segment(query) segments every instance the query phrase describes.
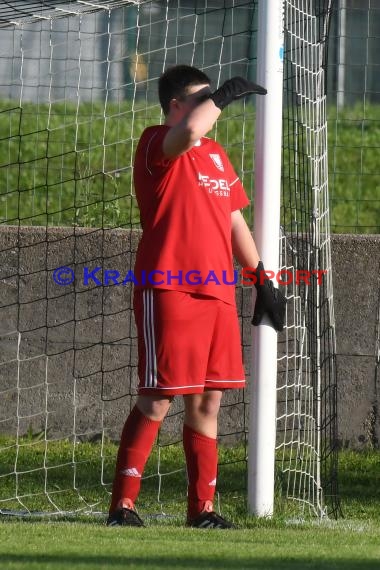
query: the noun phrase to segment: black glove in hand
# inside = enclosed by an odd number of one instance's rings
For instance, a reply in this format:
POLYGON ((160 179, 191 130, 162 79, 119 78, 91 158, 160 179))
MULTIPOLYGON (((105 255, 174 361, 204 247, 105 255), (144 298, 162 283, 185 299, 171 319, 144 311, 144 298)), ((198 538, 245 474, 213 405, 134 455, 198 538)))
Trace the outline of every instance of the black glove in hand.
POLYGON ((252 323, 254 326, 258 326, 261 322, 264 314, 267 314, 271 321, 276 331, 280 332, 283 330, 285 317, 285 312, 287 300, 280 290, 274 287, 272 281, 268 279, 264 279, 262 284, 260 284, 260 275, 264 268, 263 263, 260 261, 257 267, 256 272, 257 280, 255 284, 257 295, 252 323))
POLYGON ((266 95, 267 91, 266 89, 241 77, 233 77, 227 81, 213 93, 210 96, 216 106, 222 110, 233 101, 252 94, 266 95))

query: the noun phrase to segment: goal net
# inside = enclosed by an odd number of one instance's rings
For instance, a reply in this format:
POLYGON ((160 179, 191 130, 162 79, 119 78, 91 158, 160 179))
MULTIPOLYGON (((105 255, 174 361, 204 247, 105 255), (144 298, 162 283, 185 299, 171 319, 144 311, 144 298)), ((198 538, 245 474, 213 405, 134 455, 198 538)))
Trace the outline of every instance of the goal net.
MULTIPOLYGON (((1 175, 0 278, 0 513, 5 514, 36 513, 104 513, 108 507, 118 439, 125 419, 135 400, 137 380, 137 341, 132 309, 132 282, 128 280, 140 235, 139 218, 131 177, 134 151, 143 128, 163 120, 157 100, 157 79, 165 68, 176 63, 192 64, 206 71, 216 86, 234 74, 256 79, 257 2, 252 0, 134 1, 70 1, 12 1, 0 8, 0 169, 1 175)), ((284 131, 281 266, 295 276, 296 270, 328 270, 321 286, 316 282, 287 285, 288 319, 285 331, 279 335, 277 445, 278 509, 290 498, 317 516, 337 510, 336 477, 336 390, 326 154, 326 129, 324 76, 329 13, 328 2, 285 1, 284 131)), ((175 515, 186 494, 185 464, 181 446, 182 401, 176 398, 148 464, 139 503, 143 511, 175 515)), ((220 444, 219 493, 225 512, 245 512, 248 393, 237 391, 225 396, 220 417, 220 444)), ((227 107, 212 134, 224 145, 246 189, 253 196, 255 107, 250 100, 227 107)), ((237 294, 247 375, 250 367, 251 305, 249 288, 237 287, 237 294)), ((245 213, 251 225, 253 211, 245 213)))
POLYGON ((282 235, 280 247, 280 264, 290 282, 287 292, 288 304, 288 319, 285 337, 279 340, 277 443, 281 466, 279 470, 280 477, 286 488, 286 495, 301 503, 303 510, 311 508, 321 516, 330 513, 337 515, 340 509, 337 488, 337 432, 335 338, 332 279, 328 182, 326 86, 327 64, 327 47, 332 1, 310 2, 285 2, 285 38, 283 134, 282 196, 281 211, 282 235))

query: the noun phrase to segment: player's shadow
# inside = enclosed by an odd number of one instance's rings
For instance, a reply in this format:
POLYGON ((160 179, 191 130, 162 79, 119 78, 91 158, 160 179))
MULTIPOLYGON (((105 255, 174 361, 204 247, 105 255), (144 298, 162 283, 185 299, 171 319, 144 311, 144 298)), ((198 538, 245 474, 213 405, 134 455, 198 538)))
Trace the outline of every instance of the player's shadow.
MULTIPOLYGON (((55 555, 10 553, 0 554, 1 567, 6 568, 24 564, 26 569, 30 564, 42 569, 56 566, 60 568, 88 568, 92 570, 108 568, 141 568, 145 570, 154 569, 193 569, 222 570, 226 569, 253 570, 268 570, 268 568, 276 568, 276 570, 292 570, 296 569, 321 570, 331 570, 332 566, 336 570, 379 570, 379 561, 343 559, 345 560, 328 559, 324 560, 306 558, 291 559, 275 557, 257 557, 225 556, 213 560, 206 557, 181 558, 180 552, 175 556, 147 556, 136 557, 131 553, 125 556, 117 555, 106 555, 82 556, 76 553, 64 555, 60 553, 55 555)), ((220 531, 219 538, 223 538, 226 531, 220 531)))

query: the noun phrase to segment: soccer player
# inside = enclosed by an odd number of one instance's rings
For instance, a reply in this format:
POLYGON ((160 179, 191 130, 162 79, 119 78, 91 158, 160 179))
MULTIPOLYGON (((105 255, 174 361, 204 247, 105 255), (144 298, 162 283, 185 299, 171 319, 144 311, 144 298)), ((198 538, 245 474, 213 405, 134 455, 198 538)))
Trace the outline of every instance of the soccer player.
MULTIPOLYGON (((215 141, 206 137, 227 104, 252 93, 265 94, 266 90, 240 77, 230 79, 212 93, 208 76, 194 67, 179 65, 165 71, 159 81, 159 98, 165 117, 165 124, 148 128, 143 132, 136 151, 134 166, 134 181, 143 232, 138 249, 134 273, 135 277, 134 310, 138 334, 139 371, 139 395, 122 431, 107 525, 144 526, 135 506, 145 465, 160 427, 174 397, 180 395, 184 398, 183 443, 187 465, 188 491, 187 525, 200 528, 230 528, 232 524, 216 513, 213 506, 217 477, 217 421, 223 390, 242 389, 245 385, 240 336, 235 300, 233 254, 242 266, 263 269, 253 238, 240 210, 249 204, 249 200, 223 148, 215 141)), ((263 284, 256 283, 258 293, 254 319, 258 325, 264 313, 268 314, 277 330, 283 326, 285 300, 267 279, 263 284)))

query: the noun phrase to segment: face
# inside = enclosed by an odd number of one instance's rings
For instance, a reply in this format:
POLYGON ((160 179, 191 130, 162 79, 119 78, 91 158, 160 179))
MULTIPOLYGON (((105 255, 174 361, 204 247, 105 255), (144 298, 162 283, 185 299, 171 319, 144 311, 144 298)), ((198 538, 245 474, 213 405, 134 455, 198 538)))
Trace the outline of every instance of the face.
POLYGON ((176 122, 180 120, 202 102, 210 96, 211 90, 209 84, 205 84, 201 85, 192 86, 188 87, 186 95, 180 98, 171 100, 171 104, 170 112, 176 121, 176 122))

